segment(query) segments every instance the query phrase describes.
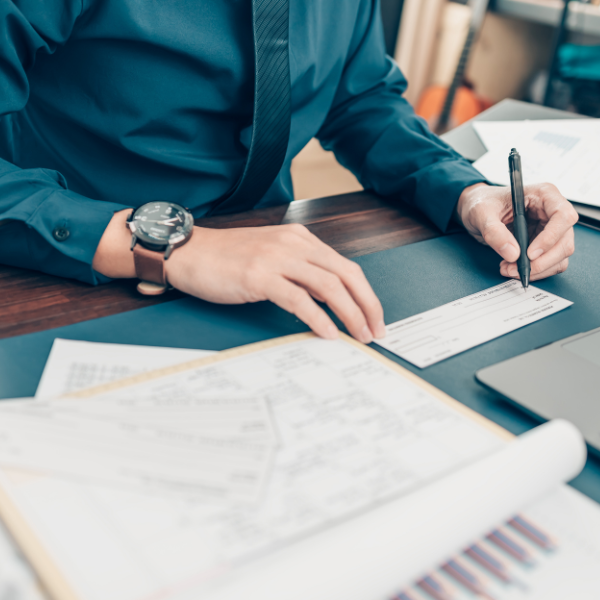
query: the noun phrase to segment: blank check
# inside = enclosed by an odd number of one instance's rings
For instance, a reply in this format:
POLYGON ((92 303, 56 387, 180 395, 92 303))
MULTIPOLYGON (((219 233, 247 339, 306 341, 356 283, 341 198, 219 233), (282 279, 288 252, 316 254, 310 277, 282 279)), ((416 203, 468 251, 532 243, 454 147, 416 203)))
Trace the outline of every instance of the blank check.
POLYGON ((572 302, 531 286, 525 291, 519 281, 513 280, 386 326, 387 336, 375 343, 420 368, 424 368, 567 308, 572 302))

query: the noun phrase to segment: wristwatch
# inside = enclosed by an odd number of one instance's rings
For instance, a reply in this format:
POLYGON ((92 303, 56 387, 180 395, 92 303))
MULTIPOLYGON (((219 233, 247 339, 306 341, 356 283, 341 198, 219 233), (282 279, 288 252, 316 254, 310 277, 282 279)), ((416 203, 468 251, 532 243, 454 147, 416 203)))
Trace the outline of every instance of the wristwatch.
POLYGON ((165 271, 165 262, 170 256, 173 250, 187 243, 192 236, 194 221, 191 212, 179 205, 169 202, 158 201, 145 204, 134 210, 127 219, 127 226, 132 235, 131 250, 133 251, 136 274, 140 281, 137 288, 140 293, 147 295, 158 295, 164 293, 168 288, 168 284, 165 271))

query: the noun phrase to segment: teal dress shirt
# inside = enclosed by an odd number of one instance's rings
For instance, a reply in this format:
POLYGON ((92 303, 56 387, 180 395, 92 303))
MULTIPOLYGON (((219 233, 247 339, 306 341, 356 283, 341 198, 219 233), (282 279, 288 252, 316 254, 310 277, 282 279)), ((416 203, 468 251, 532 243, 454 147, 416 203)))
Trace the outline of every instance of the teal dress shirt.
MULTIPOLYGON (((93 257, 100 239, 114 212, 155 200, 169 200, 190 208, 196 217, 206 214, 214 201, 231 188, 243 171, 251 137, 254 65, 250 0, 0 0, 0 263, 29 268, 93 283, 108 281, 92 269, 93 257)), ((382 195, 396 195, 424 212, 440 229, 446 228, 462 189, 484 178, 431 132, 402 96, 407 84, 395 63, 386 56, 377 0, 290 0, 290 62, 292 93, 291 135, 285 163, 278 177, 258 206, 263 207, 290 202, 293 196, 289 162, 315 135, 364 185, 382 195)))

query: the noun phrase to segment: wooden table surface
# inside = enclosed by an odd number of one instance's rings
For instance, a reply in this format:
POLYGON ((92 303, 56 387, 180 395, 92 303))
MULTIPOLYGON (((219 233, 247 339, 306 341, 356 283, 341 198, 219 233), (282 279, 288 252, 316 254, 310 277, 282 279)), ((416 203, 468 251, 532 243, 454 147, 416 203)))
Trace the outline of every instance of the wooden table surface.
MULTIPOLYGON (((322 240, 347 257, 359 256, 435 237, 441 234, 415 211, 408 207, 385 201, 367 191, 324 198, 296 201, 290 204, 226 216, 215 217, 198 220, 195 224, 206 227, 219 228, 261 226, 294 223, 304 224, 322 240)), ((145 297, 137 294, 135 280, 121 280, 97 287, 28 270, 0 266, 0 338, 4 338, 52 328, 131 310, 179 298, 183 295, 173 290, 161 297, 145 297)))

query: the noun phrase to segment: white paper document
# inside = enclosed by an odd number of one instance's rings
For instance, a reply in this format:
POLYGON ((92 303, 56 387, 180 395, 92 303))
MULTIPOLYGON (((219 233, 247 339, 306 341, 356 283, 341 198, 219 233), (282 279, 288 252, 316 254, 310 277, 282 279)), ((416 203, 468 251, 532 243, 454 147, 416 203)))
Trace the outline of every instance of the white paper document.
POLYGON ((532 286, 525 291, 519 280, 511 280, 491 288, 386 326, 387 336, 380 340, 375 340, 377 344, 420 368, 424 368, 524 326, 556 313, 572 305, 572 302, 532 286))
POLYGON ((264 398, 246 396, 233 388, 223 392, 208 378, 185 391, 178 386, 158 387, 142 399, 96 404, 96 411, 72 400, 43 400, 132 376, 149 370, 173 366, 215 354, 209 351, 95 343, 56 339, 35 398, 5 401, 0 407, 0 455, 14 466, 85 480, 93 480, 149 493, 172 494, 215 502, 232 501, 256 501, 264 485, 276 439, 269 410, 264 398))
MULTIPOLYGON (((82 600, 145 600, 158 597, 173 600, 232 600, 245 597, 267 600, 331 600, 385 600, 507 518, 579 471, 585 459, 585 446, 574 426, 557 421, 508 444, 468 411, 397 367, 383 362, 376 353, 353 342, 307 338, 209 364, 190 365, 182 369, 91 398, 94 420, 147 410, 147 396, 175 389, 194 397, 199 389, 267 397, 280 441, 268 484, 258 504, 221 505, 134 492, 56 477, 52 472, 29 473, 0 468, 0 505, 17 507, 13 514, 36 536, 35 549, 42 548, 72 593, 67 597, 82 600)), ((599 552, 596 543, 580 544, 583 535, 593 541, 599 528, 590 520, 582 532, 573 521, 563 519, 563 527, 580 553, 567 551, 565 558, 587 575, 599 552)), ((504 587, 497 600, 520 598, 516 589, 504 587)), ((546 568, 549 573, 559 570, 564 562, 554 561, 546 568)), ((528 594, 527 598, 554 600, 550 595, 528 594)), ((570 509, 582 512, 577 494, 570 509)), ((87 401, 74 399, 70 405, 84 407, 87 401)), ((589 581, 597 591, 598 578, 589 581)), ((21 543, 32 542, 26 533, 21 543)))
MULTIPOLYGON (((436 481, 395 502, 380 506, 325 534, 299 543, 294 548, 264 560, 253 570, 248 569, 238 580, 226 581, 207 596, 211 600, 234 600, 250 588, 255 598, 274 600, 283 597, 290 600, 343 598, 349 600, 387 599, 396 597, 399 589, 425 574, 431 565, 441 564, 534 501, 555 491, 560 482, 574 477, 583 467, 586 457, 585 442, 574 426, 564 421, 557 421, 542 426, 521 436, 499 451, 436 481), (312 574, 307 582, 305 572, 312 574)), ((597 584, 600 576, 588 560, 587 571, 597 584)), ((594 555, 600 556, 596 541, 594 555)))
MULTIPOLYGON (((82 482, 56 477, 56 464, 46 463, 37 476, 25 478, 15 491, 34 519, 49 523, 40 530, 46 545, 60 544, 61 569, 73 576, 72 585, 85 600, 138 600, 154 595, 171 598, 188 591, 196 599, 213 583, 264 556, 279 552, 312 535, 323 533, 364 513, 400 498, 453 471, 503 449, 502 440, 401 373, 349 342, 309 338, 142 382, 90 399, 94 418, 118 414, 129 423, 148 399, 170 389, 194 398, 201 387, 224 395, 235 393, 267 398, 279 440, 267 483, 258 503, 215 504, 163 495, 141 494, 100 485, 88 474, 97 467, 87 460, 88 476, 82 482), (83 560, 81 539, 95 558, 83 560), (103 414, 99 405, 110 406, 103 414)), ((21 432, 30 428, 8 416, 5 433, 18 443, 21 432)), ((18 465, 18 460, 3 451, 0 463, 18 465)), ((101 469, 113 457, 95 457, 101 469)), ((69 402, 83 405, 88 401, 74 399, 69 402)))
MULTIPOLYGON (((123 415, 98 416, 86 413, 74 401, 50 402, 19 399, 0 403, 0 463, 85 480, 96 480, 150 493, 169 494, 216 502, 231 500, 257 500, 265 480, 274 444, 270 428, 263 427, 262 437, 241 434, 225 436, 222 431, 211 431, 206 424, 196 431, 192 423, 203 421, 203 415, 213 418, 212 405, 218 405, 218 399, 188 406, 188 418, 179 418, 184 426, 178 428, 173 418, 167 425, 142 419, 138 423, 132 416, 128 419, 123 415)), ((241 408, 241 419, 246 419, 250 409, 268 419, 263 399, 238 397, 234 403, 227 401, 227 418, 234 422, 230 428, 236 428, 237 410, 241 408)))
POLYGON ((491 182, 510 186, 508 159, 511 148, 515 147, 522 156, 523 179, 525 184, 548 182, 555 184, 564 196, 573 201, 600 207, 600 171, 597 167, 600 161, 600 119, 567 119, 555 120, 496 122, 473 122, 475 130, 488 150, 486 154, 473 164, 491 182))
POLYGON ((101 384, 135 375, 139 373, 161 368, 214 354, 212 351, 106 343, 97 343, 56 338, 36 392, 36 397, 51 398, 101 384))
MULTIPOLYGON (((329 481, 351 486, 353 469, 369 469, 378 476, 382 491, 406 489, 466 459, 459 450, 453 454, 448 447, 439 453, 440 441, 434 441, 426 432, 416 433, 431 420, 448 420, 448 428, 456 420, 449 408, 430 404, 424 413, 412 411, 412 403, 427 404, 420 389, 410 385, 348 344, 332 344, 315 339, 300 346, 204 365, 189 369, 89 398, 42 401, 5 401, 0 404, 0 464, 42 472, 75 476, 79 479, 111 482, 193 492, 212 482, 214 493, 228 491, 224 482, 256 490, 263 480, 257 471, 265 467, 276 439, 273 429, 268 426, 269 411, 260 404, 269 402, 271 412, 278 412, 277 435, 286 437, 285 426, 301 437, 310 434, 310 444, 294 449, 301 454, 291 456, 289 483, 313 477, 313 463, 320 466, 329 481), (221 418, 214 421, 221 430, 236 427, 236 418, 252 425, 231 438, 219 438, 203 420, 222 399, 229 408, 229 422, 221 418), (401 464, 384 457, 384 449, 399 444, 406 449, 401 464), (341 466, 351 454, 356 465, 347 472, 341 466), (400 440, 394 434, 394 425, 406 431, 400 440), (390 398, 400 397, 402 401, 389 407, 390 398), (261 438, 256 436, 257 424, 266 423, 259 431, 261 438), (247 418, 251 408, 254 422, 247 418)), ((465 419, 463 435, 472 442, 468 453, 475 452, 479 436, 465 419)), ((349 505, 364 501, 365 492, 357 489, 348 499, 349 505)), ((448 444, 457 443, 450 429, 448 444)), ((285 450, 279 453, 279 462, 287 455, 285 450)))
MULTIPOLYGON (((522 510, 521 516, 551 538, 556 546, 551 550, 543 549, 511 527, 496 524, 496 528, 526 551, 531 559, 525 564, 513 558, 486 539, 476 540, 477 547, 496 559, 510 579, 509 584, 496 577, 465 553, 458 554, 454 560, 478 578, 483 589, 481 594, 475 594, 452 578, 442 568, 431 572, 443 589, 452 600, 473 600, 477 598, 488 600, 597 600, 600 581, 600 505, 567 485, 563 486, 522 510)), ((424 593, 416 585, 408 588, 405 596, 399 596, 399 600, 430 600, 430 596, 424 593)))
MULTIPOLYGON (((521 510, 558 539, 562 549, 547 558, 541 569, 517 573, 526 586, 496 585, 494 600, 563 600, 574 596, 579 600, 595 600, 600 578, 597 566, 600 555, 600 508, 570 488, 549 493, 557 484, 577 473, 586 457, 582 438, 572 426, 558 421, 483 456, 480 450, 472 464, 418 490, 387 502, 363 497, 364 509, 345 514, 344 505, 353 498, 353 489, 377 490, 378 479, 365 470, 355 473, 356 485, 350 489, 334 479, 329 486, 324 473, 313 484, 305 472, 306 494, 300 486, 289 496, 287 513, 279 513, 281 486, 290 473, 271 490, 261 506, 243 510, 236 508, 210 511, 196 503, 175 502, 42 476, 36 478, 0 469, 0 488, 35 530, 37 535, 78 600, 145 600, 158 597, 173 600, 237 600, 240 596, 265 600, 328 600, 345 597, 349 600, 386 600, 439 564, 521 510), (575 596, 564 595, 570 589, 589 593, 575 596), (545 500, 528 508, 534 498, 546 495, 545 500)), ((494 444, 499 442, 492 432, 481 428, 480 433, 494 444)), ((318 465, 313 465, 313 479, 318 473, 318 465)))
POLYGON ((4 526, 0 523, 0 600, 48 600, 47 596, 42 591, 38 578, 10 537, 4 526))

